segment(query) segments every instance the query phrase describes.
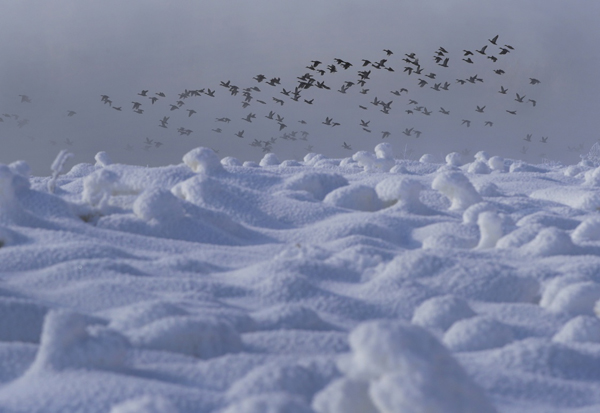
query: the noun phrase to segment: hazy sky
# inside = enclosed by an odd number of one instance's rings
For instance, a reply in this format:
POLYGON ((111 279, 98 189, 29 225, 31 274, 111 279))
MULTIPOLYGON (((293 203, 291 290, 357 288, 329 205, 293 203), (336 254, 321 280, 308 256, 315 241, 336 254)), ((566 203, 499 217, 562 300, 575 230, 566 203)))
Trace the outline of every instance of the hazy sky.
POLYGON ((370 150, 381 141, 383 130, 392 134, 387 138, 400 158, 406 149, 413 158, 427 152, 440 156, 451 151, 479 150, 538 163, 543 157, 573 162, 598 139, 599 54, 600 30, 597 23, 600 7, 598 1, 526 0, 481 1, 463 0, 368 0, 304 0, 234 0, 170 1, 6 0, 0 18, 0 117, 0 163, 26 159, 38 174, 48 175, 50 163, 62 148, 76 154, 70 163, 93 162, 94 153, 105 149, 116 162, 156 165, 179 163, 185 151, 197 146, 209 146, 219 151, 219 156, 233 155, 242 160, 259 160, 263 155, 264 141, 275 138, 270 148, 282 159, 302 158, 308 149, 334 157, 348 156, 358 150, 370 150), (297 103, 280 92, 297 87, 298 78, 307 72, 331 87, 331 91, 313 87, 302 91, 297 103), (347 71, 337 65, 338 72, 322 75, 305 67, 313 60, 321 61, 320 69, 335 63, 335 57, 354 64, 347 71), (423 69, 422 75, 404 73, 406 55, 415 52, 423 69), (206 89, 216 90, 214 98, 203 94, 179 100, 179 92, 206 89), (440 67, 432 58, 440 46, 447 50, 448 68, 440 67), (383 58, 395 72, 362 65, 362 58, 376 62, 383 58), (281 85, 270 86, 252 79, 259 74, 281 78, 281 85), (388 115, 370 103, 375 97, 392 104, 388 115), (249 107, 242 108, 243 88, 255 87, 249 107), (358 70, 372 70, 362 95, 358 70), (228 80, 241 89, 236 97, 219 83, 228 80), (284 117, 282 132, 277 121, 264 118, 271 110, 284 117), (436 82, 451 82, 448 92, 431 90, 436 82), (308 132, 307 140, 282 139, 282 134, 296 131, 296 139, 308 132), (460 85, 457 81, 475 75, 485 81, 460 85), (337 92, 346 80, 356 83, 344 94, 337 92), (474 51, 473 65, 463 61, 465 50, 474 51), (404 129, 421 130, 421 137, 403 135, 404 129), (515 48, 507 55, 497 55, 506 43, 515 48), (341 125, 333 127, 321 124, 328 116, 341 125), (100 101, 104 93, 121 112, 100 101), (153 105, 149 98, 159 92, 167 94, 153 105), (140 102, 143 114, 132 112, 133 102, 140 102), (163 116, 169 116, 167 128, 158 127, 163 116), (516 93, 526 96, 524 103, 515 102, 516 93), (360 127, 360 120, 368 122, 370 133, 360 127), (423 105, 431 116, 412 109, 423 105), (193 130, 189 135, 178 134, 177 128, 193 130), (487 44, 486 56, 474 52, 487 44), (217 117, 230 117, 231 123, 217 122, 217 117), (529 77, 541 80, 539 85, 529 85, 529 77), (257 115, 250 123, 242 119, 251 113, 257 115), (341 148, 344 141, 353 147, 351 152, 341 148), (417 86, 420 78, 429 82, 424 88, 417 86), (509 89, 506 95, 499 94, 500 85, 509 89), (497 47, 488 41, 499 34, 497 47), (408 89, 398 97, 390 91, 408 89), (21 102, 21 94, 31 98, 31 102, 21 102), (476 106, 486 106, 483 113, 476 113, 476 106), (496 63, 486 58, 492 54, 499 58, 496 63), (249 146, 256 138, 262 146, 249 146), (283 107, 272 98, 284 99, 283 107), (423 76, 434 72, 436 80, 423 76), (390 49, 394 55, 387 56, 383 49, 390 49), (443 106, 451 115, 439 113, 443 106), (137 94, 148 89, 146 98, 137 94), (461 121, 471 120, 469 129, 461 121), (243 129, 243 138, 234 136, 243 129), (532 133, 532 142, 523 140, 532 133), (515 116, 505 110, 518 110, 515 116), (314 99, 312 106, 303 101, 314 99))

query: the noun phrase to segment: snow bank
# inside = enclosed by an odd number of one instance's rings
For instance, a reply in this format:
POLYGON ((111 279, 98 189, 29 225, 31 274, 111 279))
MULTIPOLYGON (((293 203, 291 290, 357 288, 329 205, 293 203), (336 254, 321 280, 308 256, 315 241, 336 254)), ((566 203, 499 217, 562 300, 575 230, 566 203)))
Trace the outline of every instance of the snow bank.
POLYGON ((372 321, 363 323, 351 332, 349 339, 352 353, 340 361, 340 369, 355 383, 334 382, 315 397, 313 407, 318 413, 345 413, 346 403, 334 401, 342 400, 345 396, 354 400, 356 404, 364 406, 366 412, 413 412, 482 413, 495 411, 483 392, 469 377, 448 351, 436 338, 420 327, 400 322, 386 321, 372 321), (352 389, 357 389, 355 394, 339 394, 352 389), (371 403, 377 410, 371 409, 371 403), (368 394, 368 399, 363 398, 368 394))
POLYGON ((438 174, 434 179, 432 183, 432 188, 439 191, 451 200, 450 210, 464 210, 471 205, 482 201, 482 199, 466 176, 459 172, 451 171, 447 171, 438 174))

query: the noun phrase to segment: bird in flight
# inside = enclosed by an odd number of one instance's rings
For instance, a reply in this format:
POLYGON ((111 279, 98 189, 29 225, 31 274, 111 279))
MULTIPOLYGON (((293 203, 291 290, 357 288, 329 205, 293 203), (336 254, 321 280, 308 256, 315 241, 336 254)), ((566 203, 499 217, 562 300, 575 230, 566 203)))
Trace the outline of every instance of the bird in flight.
POLYGON ((242 130, 238 132, 234 135, 240 138, 243 138, 244 130, 242 130))
POLYGON ((491 121, 485 121, 485 126, 489 126, 491 127, 493 126, 493 122, 491 121))
POLYGON ((476 111, 480 113, 484 113, 484 110, 486 106, 481 106, 483 107, 478 106, 477 107, 476 111))
POLYGON ((493 45, 497 45, 497 43, 496 43, 498 39, 499 35, 497 35, 492 38, 493 39, 488 39, 493 45))
POLYGON ((471 122, 472 121, 463 119, 462 122, 462 124, 466 124, 468 128, 469 127, 470 127, 471 122))
MULTIPOLYGON (((345 149, 350 150, 352 149, 351 145, 350 145, 345 142, 344 142, 342 146, 345 149)), ((311 148, 312 150, 312 147, 311 148)))
POLYGON ((197 113, 195 110, 191 109, 187 109, 188 113, 189 111, 188 117, 190 117, 194 114, 197 113))
POLYGON ((448 115, 450 114, 450 112, 446 110, 442 107, 441 107, 439 112, 443 114, 448 115))
POLYGON ((505 111, 509 113, 509 114, 516 115, 516 110, 512 111, 508 110, 505 111))
POLYGON ((504 86, 500 86, 501 90, 497 93, 506 94, 508 90, 509 89, 502 87, 504 86))
POLYGON ((547 143, 548 137, 541 137, 541 138, 540 142, 545 143, 547 143))
POLYGON ((29 96, 25 95, 19 95, 21 98, 21 103, 31 103, 31 98, 29 96))
POLYGON ((382 131, 382 139, 384 139, 390 136, 392 134, 388 131, 382 131))
POLYGON ((525 101, 523 100, 526 96, 525 95, 521 96, 517 93, 516 94, 516 99, 513 99, 518 102, 522 103, 525 101))
POLYGON ((537 84, 541 83, 538 79, 532 78, 530 78, 530 84, 534 85, 537 84))
POLYGON ((531 142, 532 136, 532 134, 527 134, 525 138, 523 139, 526 141, 531 142))
POLYGON ((74 111, 68 111, 67 116, 71 117, 72 116, 76 114, 76 112, 74 111))

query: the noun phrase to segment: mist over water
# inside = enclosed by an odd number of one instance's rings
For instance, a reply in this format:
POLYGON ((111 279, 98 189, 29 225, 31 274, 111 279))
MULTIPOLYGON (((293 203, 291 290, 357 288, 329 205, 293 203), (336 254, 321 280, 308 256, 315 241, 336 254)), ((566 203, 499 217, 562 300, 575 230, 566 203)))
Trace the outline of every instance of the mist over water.
POLYGON ((49 3, 11 1, 0 18, 0 31, 7 40, 0 45, 0 117, 0 162, 7 163, 20 159, 29 162, 35 174, 48 175, 51 162, 62 148, 75 153, 70 163, 93 162, 94 153, 105 149, 116 162, 144 165, 180 164, 182 155, 195 146, 208 146, 218 151, 219 156, 235 156, 243 160, 259 160, 264 154, 266 140, 276 139, 269 148, 282 159, 300 159, 309 151, 342 158, 380 143, 385 130, 397 156, 417 158, 425 152, 440 157, 451 151, 475 153, 479 150, 538 163, 545 159, 574 162, 598 140, 597 96, 600 86, 596 75, 599 59, 595 53, 600 36, 594 17, 600 12, 600 5, 592 2, 569 4, 563 2, 517 1, 474 3, 466 1, 374 2, 345 1, 292 3, 268 1, 182 2, 176 5, 158 1, 91 4, 68 0, 49 3), (297 103, 280 92, 294 89, 306 72, 332 89, 303 89, 297 103), (404 73, 406 54, 415 53, 423 70, 422 75, 404 73), (307 68, 314 59, 322 62, 317 70, 333 64, 339 71, 322 75, 307 68), (407 114, 410 98, 427 108, 431 115, 407 114), (448 68, 440 67, 432 58, 441 46, 447 50, 448 68), (180 92, 208 89, 215 90, 215 98, 203 94, 180 99, 180 92), (385 62, 394 72, 362 65, 362 59, 385 62), (388 115, 370 103, 376 97, 385 102, 393 101, 388 115), (243 89, 256 86, 249 107, 242 108, 243 89), (360 70, 372 71, 364 87, 356 84, 360 70), (282 131, 277 122, 264 118, 271 110, 284 118, 282 131), (241 89, 235 97, 219 83, 229 81, 241 89), (452 83, 448 91, 439 92, 431 89, 437 81, 452 83), (484 82, 458 84, 456 80, 478 75, 484 82), (464 50, 474 51, 473 64, 463 62, 464 50), (419 138, 401 133, 409 127, 423 132, 419 138), (515 49, 498 57, 499 48, 508 43, 515 49), (346 80, 356 83, 343 94, 338 91, 346 80), (335 62, 336 57, 354 65, 346 70, 335 62), (161 92, 167 96, 152 104, 149 97, 161 92), (328 116, 341 125, 333 127, 322 124, 328 116), (277 76, 282 82, 274 87, 264 83, 277 76), (514 102, 515 93, 526 95, 525 103, 514 102), (133 102, 140 102, 143 114, 132 111, 133 102), (159 127, 162 117, 169 116, 168 128, 159 127), (369 122, 370 133, 361 128, 360 119, 369 122), (267 79, 259 84, 253 77, 263 73, 267 79), (256 115, 251 124, 243 120, 250 112, 256 115), (113 107, 101 101, 101 95, 109 96, 113 107), (474 52, 488 44, 486 56, 474 52), (188 135, 177 133, 178 127, 193 131, 188 135), (501 85, 509 89, 507 95, 498 94, 501 85), (540 79, 540 85, 530 85, 529 78, 540 79), (486 106, 484 114, 475 112, 476 106, 486 106), (429 81, 423 88, 418 87, 419 78, 429 81), (389 92, 406 88, 400 97, 389 92), (435 80, 422 76, 432 72, 437 75, 435 80), (232 119, 226 124, 215 120, 224 117, 232 119), (440 107, 450 111, 450 116, 439 113, 440 107), (295 140, 282 137, 295 131, 295 140), (308 132, 307 141, 299 139, 302 132, 308 132), (465 119, 472 122, 468 129, 461 121, 465 119), (171 111, 178 100, 185 104, 171 111), (489 42, 497 34, 498 46, 489 42), (255 140, 263 142, 260 146, 249 146, 255 140), (272 98, 284 99, 283 107, 272 98), (394 55, 387 56, 383 49, 390 49, 394 55), (500 75, 493 72, 497 68, 506 71, 500 75), (243 139, 234 135, 244 129, 243 139), (496 54, 498 62, 486 58, 496 54), (23 94, 32 102, 21 102, 23 94), (517 109, 517 116, 505 111, 517 109), (523 140, 532 133, 532 142, 523 140), (146 97, 137 94, 148 89, 146 97), (534 98, 536 107, 526 101, 534 98), (344 141, 352 150, 342 148, 344 141))

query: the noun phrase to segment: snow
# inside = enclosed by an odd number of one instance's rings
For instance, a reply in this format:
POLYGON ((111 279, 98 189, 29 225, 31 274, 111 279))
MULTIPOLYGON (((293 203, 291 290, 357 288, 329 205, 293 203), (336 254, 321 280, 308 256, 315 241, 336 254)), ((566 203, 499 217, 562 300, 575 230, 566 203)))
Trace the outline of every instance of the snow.
POLYGON ((574 165, 533 165, 479 151, 470 159, 453 152, 442 163, 430 154, 417 161, 394 158, 391 146, 386 142, 342 160, 311 153, 301 160, 282 160, 270 152, 258 163, 220 157, 209 148, 197 148, 184 155, 182 164, 151 168, 112 163, 109 154, 101 151, 91 162, 64 169, 71 155, 61 151, 46 177, 32 176, 26 160, 0 166, 0 411, 5 412, 283 413, 480 412, 594 412, 600 410, 600 169, 593 159, 574 165))

